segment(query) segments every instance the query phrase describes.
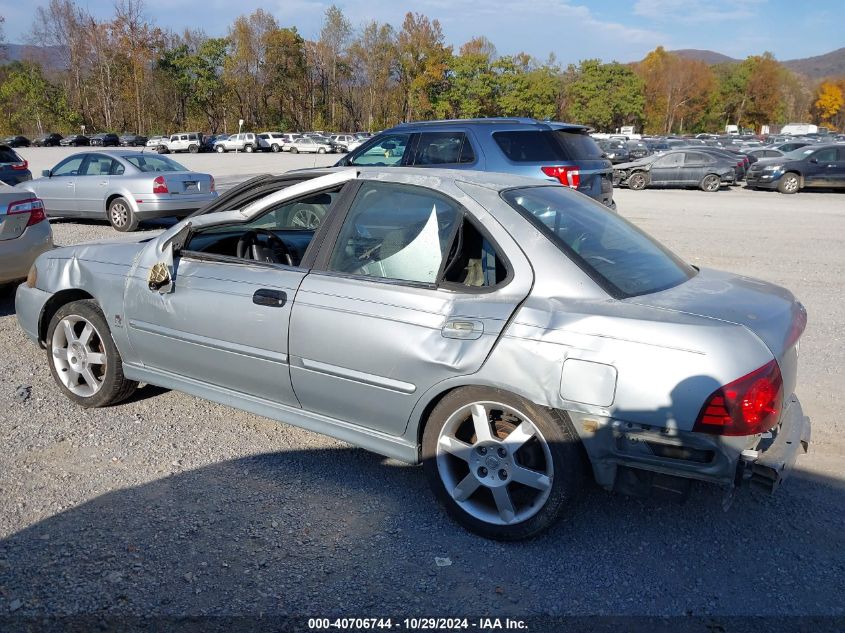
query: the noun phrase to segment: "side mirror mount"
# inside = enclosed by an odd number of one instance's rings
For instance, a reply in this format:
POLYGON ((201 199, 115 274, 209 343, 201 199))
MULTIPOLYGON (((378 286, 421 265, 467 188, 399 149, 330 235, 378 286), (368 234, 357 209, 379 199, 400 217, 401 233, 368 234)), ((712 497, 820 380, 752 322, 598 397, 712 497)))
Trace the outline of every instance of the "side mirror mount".
POLYGON ((51 170, 47 169, 43 170, 42 169, 41 176, 45 178, 50 178, 52 174, 51 175, 51 170))

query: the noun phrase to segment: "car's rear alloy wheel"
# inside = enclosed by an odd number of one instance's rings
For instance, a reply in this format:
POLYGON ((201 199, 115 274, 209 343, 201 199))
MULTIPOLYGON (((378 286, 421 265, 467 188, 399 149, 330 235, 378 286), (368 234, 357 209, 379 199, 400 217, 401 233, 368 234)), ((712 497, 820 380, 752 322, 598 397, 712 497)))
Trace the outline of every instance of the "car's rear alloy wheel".
POLYGON ((127 232, 134 231, 137 227, 139 222, 136 215, 127 201, 123 198, 116 198, 110 203, 108 213, 110 222, 114 229, 121 232, 127 232))
POLYGON ((109 331, 104 315, 94 300, 83 300, 74 302, 61 307, 52 318, 47 333, 47 348, 51 372, 56 382, 69 398, 86 407, 98 407, 116 403, 128 397, 137 388, 137 382, 124 378, 121 358, 109 331))
POLYGON ((225 148, 223 146, 219 145, 215 148, 217 153, 223 153, 225 152, 225 148))
POLYGON ((704 177, 700 183, 700 187, 703 191, 710 192, 716 192, 720 190, 721 184, 721 178, 716 175, 711 174, 704 177))
POLYGON ((253 146, 251 145, 247 145, 244 147, 244 151, 248 153, 252 153, 254 150, 253 146))
POLYGON ((485 537, 503 540, 517 540, 535 535, 547 528, 556 520, 567 503, 573 500, 581 486, 583 463, 579 441, 565 413, 539 407, 519 397, 500 390, 467 386, 448 394, 433 410, 423 434, 423 462, 430 485, 451 516, 468 529, 485 537))
POLYGON ((785 194, 794 194, 799 190, 800 184, 798 175, 790 172, 785 174, 780 180, 778 184, 778 191, 785 194))
POLYGON ((281 150, 280 149, 279 145, 274 143, 274 144, 271 145, 271 150, 273 153, 277 153, 281 150))
POLYGON ((326 153, 326 149, 321 147, 317 150, 319 154, 324 154, 326 153))
POLYGON ((641 190, 645 188, 647 183, 646 175, 642 172, 636 172, 628 178, 628 185, 630 189, 637 190, 641 190))
POLYGON ((193 144, 188 147, 188 152, 193 154, 198 153, 199 149, 198 145, 193 144))
POLYGON ((290 150, 291 153, 296 154, 298 153, 298 149, 296 147, 292 147, 290 150))

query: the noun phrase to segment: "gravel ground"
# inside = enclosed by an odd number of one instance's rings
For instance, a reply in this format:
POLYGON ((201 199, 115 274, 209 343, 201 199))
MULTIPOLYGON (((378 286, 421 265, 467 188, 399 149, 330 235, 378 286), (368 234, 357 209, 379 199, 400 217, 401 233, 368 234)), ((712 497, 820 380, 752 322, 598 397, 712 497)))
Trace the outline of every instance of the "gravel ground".
MULTIPOLYGON (((449 615, 628 614, 651 615, 845 615, 845 470, 840 369, 845 362, 840 324, 845 318, 845 196, 837 194, 780 195, 734 189, 714 195, 695 191, 618 191, 619 211, 692 262, 761 277, 790 287, 807 305, 810 321, 802 344, 799 395, 814 424, 814 444, 783 488, 773 498, 741 493, 727 513, 722 510, 720 491, 696 485, 687 504, 625 498, 589 486, 571 515, 543 537, 524 544, 498 544, 472 536, 448 520, 435 505, 419 470, 324 437, 182 394, 147 386, 128 402, 109 409, 83 410, 73 405, 54 387, 43 352, 28 342, 15 323, 12 293, 0 294, 0 564, 0 614, 140 614, 449 615), (452 564, 438 567, 434 557, 447 558, 452 564)), ((210 171, 220 180, 268 170, 265 163, 237 163, 240 159, 290 162, 287 155, 189 157, 219 165, 210 171)), ((106 223, 54 222, 56 243, 70 244, 113 234, 106 223)))

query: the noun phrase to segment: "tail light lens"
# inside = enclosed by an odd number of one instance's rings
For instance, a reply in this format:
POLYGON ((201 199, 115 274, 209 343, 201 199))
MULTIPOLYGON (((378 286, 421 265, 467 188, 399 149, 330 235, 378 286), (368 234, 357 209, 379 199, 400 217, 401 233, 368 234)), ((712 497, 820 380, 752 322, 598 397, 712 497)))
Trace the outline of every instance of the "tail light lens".
POLYGON ((780 416, 783 399, 783 381, 777 361, 773 360, 762 367, 716 390, 708 399, 702 409, 692 431, 729 436, 741 436, 758 434, 771 430, 777 423, 780 416))
POLYGON ((21 161, 23 162, 13 163, 11 164, 11 168, 14 170, 26 170, 28 167, 28 161, 26 160, 21 161))
POLYGON ((164 176, 157 176, 153 181, 153 194, 165 194, 170 193, 166 183, 164 176))
POLYGON ((216 187, 214 177, 212 176, 210 176, 210 191, 212 192, 216 191, 216 187))
POLYGON ((541 168, 543 173, 548 176, 556 179, 562 184, 571 188, 576 189, 580 186, 580 168, 571 166, 549 166, 541 168))
POLYGON ((46 219, 43 202, 37 198, 32 198, 14 202, 9 205, 7 209, 7 215, 11 215, 28 213, 30 216, 27 222, 27 227, 40 223, 46 219))

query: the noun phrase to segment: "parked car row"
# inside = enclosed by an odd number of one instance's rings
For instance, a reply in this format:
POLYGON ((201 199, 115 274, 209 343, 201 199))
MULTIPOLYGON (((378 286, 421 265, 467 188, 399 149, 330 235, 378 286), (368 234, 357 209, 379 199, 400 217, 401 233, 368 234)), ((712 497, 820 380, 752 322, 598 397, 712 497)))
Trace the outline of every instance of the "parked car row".
POLYGON ((614 165, 614 184, 636 190, 652 187, 698 187, 704 191, 715 192, 722 187, 745 181, 748 187, 754 189, 776 189, 782 193, 792 194, 804 189, 845 189, 845 143, 822 144, 793 141, 782 145, 750 150, 746 153, 736 150, 699 146, 680 145, 638 160, 614 165))

